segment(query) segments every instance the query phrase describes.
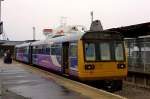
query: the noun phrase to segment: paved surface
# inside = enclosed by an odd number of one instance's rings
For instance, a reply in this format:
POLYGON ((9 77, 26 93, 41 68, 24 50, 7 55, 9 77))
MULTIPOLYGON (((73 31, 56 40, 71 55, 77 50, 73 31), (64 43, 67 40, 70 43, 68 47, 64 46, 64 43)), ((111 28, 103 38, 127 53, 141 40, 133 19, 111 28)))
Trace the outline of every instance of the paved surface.
POLYGON ((65 78, 59 77, 54 77, 54 75, 51 75, 51 76, 45 73, 42 74, 41 72, 36 69, 32 69, 32 67, 30 66, 25 66, 16 62, 13 62, 13 64, 3 64, 3 62, 4 61, 0 60, 0 99, 122 99, 122 97, 113 95, 108 93, 97 91, 97 89, 95 89, 87 88, 85 85, 81 86, 83 85, 74 84, 69 80, 65 80, 65 78))

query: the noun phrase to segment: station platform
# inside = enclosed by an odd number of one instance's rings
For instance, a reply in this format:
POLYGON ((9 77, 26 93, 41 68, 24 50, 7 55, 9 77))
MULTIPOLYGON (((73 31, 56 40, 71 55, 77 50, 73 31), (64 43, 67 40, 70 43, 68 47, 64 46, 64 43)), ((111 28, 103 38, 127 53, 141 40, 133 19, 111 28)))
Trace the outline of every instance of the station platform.
POLYGON ((15 61, 14 60, 12 64, 4 64, 2 59, 0 59, 0 99, 125 99, 125 98, 118 95, 113 94, 99 89, 94 88, 84 84, 62 77, 52 73, 39 69, 35 67, 24 64, 15 61))

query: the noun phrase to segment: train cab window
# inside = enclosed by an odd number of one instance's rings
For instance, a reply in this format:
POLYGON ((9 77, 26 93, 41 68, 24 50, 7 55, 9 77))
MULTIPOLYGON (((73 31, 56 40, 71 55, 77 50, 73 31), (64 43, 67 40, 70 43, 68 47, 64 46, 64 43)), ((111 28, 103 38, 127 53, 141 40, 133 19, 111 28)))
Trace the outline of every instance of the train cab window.
POLYGON ((123 44, 118 42, 115 44, 115 59, 119 61, 124 60, 124 53, 123 44))
POLYGON ((99 47, 101 60, 111 60, 111 55, 110 48, 110 44, 105 42, 104 43, 100 43, 100 46, 99 47))
POLYGON ((96 60, 95 51, 95 44, 93 43, 85 43, 85 57, 87 61, 95 61, 96 60))

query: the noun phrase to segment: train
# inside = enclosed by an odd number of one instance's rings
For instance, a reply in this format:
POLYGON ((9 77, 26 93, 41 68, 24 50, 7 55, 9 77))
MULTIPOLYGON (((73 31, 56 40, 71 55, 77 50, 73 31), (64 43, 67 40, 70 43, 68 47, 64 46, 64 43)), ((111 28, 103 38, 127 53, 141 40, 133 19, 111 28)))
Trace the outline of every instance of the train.
POLYGON ((60 74, 79 79, 81 81, 92 81, 101 81, 103 86, 114 88, 118 90, 122 89, 122 81, 127 75, 127 61, 125 47, 124 40, 121 34, 121 33, 109 31, 78 31, 75 27, 71 27, 72 30, 73 28, 73 32, 67 33, 60 34, 54 35, 51 38, 40 41, 31 42, 18 45, 16 45, 15 50, 15 54, 16 60, 22 62, 26 63, 31 64, 34 66, 38 66, 43 67, 49 70, 54 71, 60 74))

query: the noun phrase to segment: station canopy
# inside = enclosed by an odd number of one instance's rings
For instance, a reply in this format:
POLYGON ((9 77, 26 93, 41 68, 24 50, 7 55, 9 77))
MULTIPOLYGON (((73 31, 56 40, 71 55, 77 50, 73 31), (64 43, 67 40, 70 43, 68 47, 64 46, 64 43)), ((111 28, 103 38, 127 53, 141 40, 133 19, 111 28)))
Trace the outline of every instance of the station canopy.
POLYGON ((108 31, 114 31, 119 32, 123 34, 124 38, 136 38, 140 36, 143 36, 150 35, 150 22, 146 22, 148 23, 145 23, 133 25, 123 27, 115 28, 108 29, 108 31))

